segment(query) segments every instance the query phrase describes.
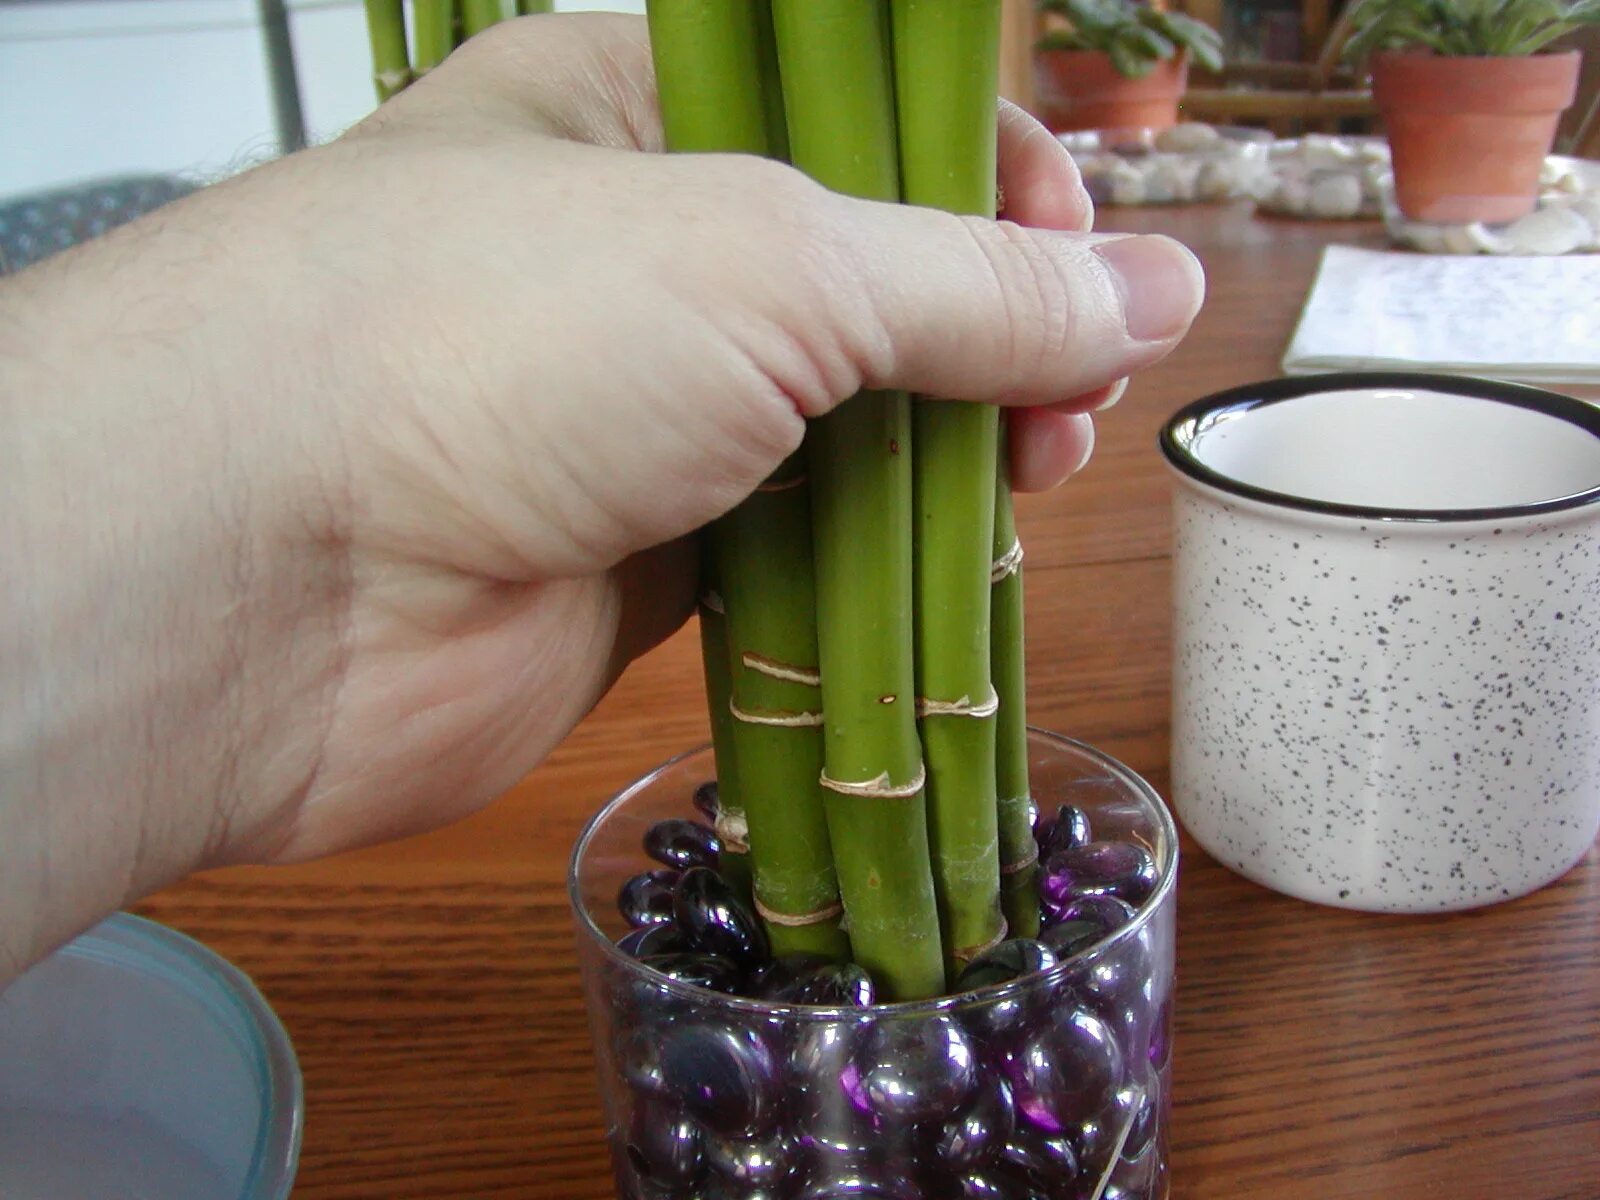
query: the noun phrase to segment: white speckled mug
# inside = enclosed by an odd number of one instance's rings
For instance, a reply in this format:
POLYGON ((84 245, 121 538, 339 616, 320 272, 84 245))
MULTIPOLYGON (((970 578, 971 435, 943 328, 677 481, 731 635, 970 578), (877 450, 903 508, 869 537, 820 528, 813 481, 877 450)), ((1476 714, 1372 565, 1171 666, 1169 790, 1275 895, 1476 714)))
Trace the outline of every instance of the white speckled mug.
POLYGON ((1178 813, 1197 841, 1221 863, 1268 887, 1314 902, 1370 910, 1418 912, 1471 908, 1523 895, 1561 876, 1591 848, 1600 824, 1600 409, 1554 393, 1482 380, 1403 373, 1355 373, 1278 380, 1220 393, 1184 408, 1163 428, 1161 447, 1177 476, 1172 788, 1178 813))

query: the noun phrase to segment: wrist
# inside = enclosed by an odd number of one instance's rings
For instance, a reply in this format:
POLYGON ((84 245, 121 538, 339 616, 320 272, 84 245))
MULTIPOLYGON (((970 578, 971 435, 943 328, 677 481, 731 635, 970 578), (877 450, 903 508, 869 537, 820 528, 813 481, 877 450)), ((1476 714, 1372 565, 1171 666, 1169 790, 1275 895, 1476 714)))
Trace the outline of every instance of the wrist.
POLYGON ((219 283, 227 268, 185 235, 178 231, 131 228, 128 236, 148 240, 134 263, 115 239, 24 274, 0 288, 0 428, 6 449, 0 555, 15 568, 0 627, 0 838, 8 864, 0 876, 0 979, 105 914, 200 867, 237 859, 270 838, 314 777, 321 734, 336 683, 345 587, 337 508, 306 429, 266 418, 273 399, 285 403, 258 344, 226 324, 248 318, 219 283))

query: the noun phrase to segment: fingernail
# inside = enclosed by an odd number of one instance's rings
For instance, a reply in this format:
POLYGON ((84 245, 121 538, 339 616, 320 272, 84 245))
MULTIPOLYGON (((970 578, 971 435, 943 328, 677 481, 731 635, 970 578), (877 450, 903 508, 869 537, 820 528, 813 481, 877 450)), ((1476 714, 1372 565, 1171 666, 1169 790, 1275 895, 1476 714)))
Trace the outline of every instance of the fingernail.
POLYGON ((1124 377, 1116 381, 1110 388, 1107 395, 1092 411, 1097 412, 1102 412, 1116 405, 1126 392, 1129 382, 1128 378, 1124 377))
POLYGON ((1093 251, 1108 263, 1122 299, 1127 332, 1137 341, 1157 341, 1172 337, 1183 331, 1196 314, 1203 294, 1203 274, 1197 259, 1180 243, 1160 235, 1144 235, 1117 239, 1096 245, 1093 251))

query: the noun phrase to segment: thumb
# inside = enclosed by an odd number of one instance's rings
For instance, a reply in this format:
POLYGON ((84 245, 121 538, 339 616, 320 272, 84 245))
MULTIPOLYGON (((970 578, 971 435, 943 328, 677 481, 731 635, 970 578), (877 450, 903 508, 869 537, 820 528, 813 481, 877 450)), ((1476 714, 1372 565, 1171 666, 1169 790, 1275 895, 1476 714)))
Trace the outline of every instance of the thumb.
POLYGON ((832 287, 833 331, 842 353, 858 367, 863 385, 1007 404, 1049 404, 1103 387, 1166 356, 1187 331, 1204 298, 1204 274, 1194 255, 1169 237, 1084 233, 1025 228, 1010 222, 951 216, 938 211, 836 198, 826 235, 835 242, 834 260, 849 264, 846 285, 832 287))

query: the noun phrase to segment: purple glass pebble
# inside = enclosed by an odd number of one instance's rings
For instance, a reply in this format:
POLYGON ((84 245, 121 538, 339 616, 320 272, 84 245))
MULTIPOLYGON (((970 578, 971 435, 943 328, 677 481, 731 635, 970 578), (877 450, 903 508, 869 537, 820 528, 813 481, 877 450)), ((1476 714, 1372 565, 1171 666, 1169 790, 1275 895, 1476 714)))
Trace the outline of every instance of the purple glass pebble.
POLYGON ((621 1075, 636 1096, 647 1097, 665 1095, 668 1087, 660 1056, 661 1041, 659 1030, 647 1024, 635 1024, 626 1027, 617 1040, 616 1058, 621 1075))
POLYGON ((953 1169, 972 1169, 991 1161, 1012 1136, 1015 1129, 1015 1111, 1009 1087, 1004 1080, 993 1074, 987 1074, 980 1080, 978 1092, 965 1110, 938 1128, 933 1141, 933 1152, 939 1163, 953 1169))
POLYGON ((1008 1056, 1005 1065, 1020 1119, 1050 1137, 1061 1134, 1108 1103, 1123 1080, 1123 1057, 1108 1025, 1095 1014, 1081 1008, 1038 1030, 1017 1050, 1008 1056))
POLYGON ((1027 1194, 1055 1198, 1075 1197, 1079 1170, 1078 1158, 1072 1144, 1065 1138, 1029 1137, 1008 1142, 999 1150, 995 1168, 996 1172, 1030 1190, 1027 1194))
POLYGON ((1132 1109, 1133 1116, 1120 1154, 1125 1159, 1135 1159, 1141 1156, 1154 1139, 1158 1123, 1159 1095, 1159 1081, 1148 1073, 1141 1087, 1124 1089, 1118 1096, 1118 1109, 1132 1109))
POLYGON ((731 960, 718 956, 689 951, 684 952, 655 954, 639 960, 661 974, 678 981, 725 994, 736 994, 741 991, 744 980, 743 972, 731 960))
POLYGON ((827 960, 815 955, 803 954, 790 954, 768 960, 751 971, 748 978, 748 995, 755 998, 771 1000, 780 991, 814 970, 827 964, 827 960))
POLYGON ((755 915, 715 871, 700 866, 684 871, 673 894, 672 917, 676 924, 696 947, 707 953, 726 957, 746 969, 758 967, 770 958, 770 948, 765 930, 755 915))
POLYGON ((1152 893, 1158 879, 1158 870, 1153 856, 1141 846, 1123 842, 1092 842, 1083 846, 1054 853, 1045 861, 1039 884, 1041 899, 1052 908, 1062 908, 1070 901, 1082 896, 1104 894, 1115 896, 1136 907, 1152 893))
POLYGON ((773 1189, 783 1184, 793 1174, 795 1165, 793 1150, 783 1132, 774 1132, 764 1136, 752 1137, 740 1135, 729 1137, 709 1136, 704 1141, 704 1153, 706 1162, 717 1176, 740 1189, 773 1189))
POLYGON ((883 1020, 869 1027, 857 1060, 858 1078, 846 1081, 846 1088, 857 1104, 889 1123, 912 1123, 934 1120, 959 1109, 973 1093, 979 1076, 975 1052, 964 1031, 955 1021, 942 1015, 902 1020, 883 1020))
POLYGON ((765 998, 778 1003, 824 1007, 870 1007, 875 1001, 875 985, 865 969, 854 963, 838 964, 825 963, 815 966, 772 988, 765 993, 765 998))
POLYGON ((718 784, 716 780, 707 780, 695 788, 692 801, 694 807, 706 821, 714 826, 717 820, 720 808, 718 784))
POLYGON ((1080 953, 1133 920, 1136 914, 1133 907, 1117 897, 1109 895, 1087 895, 1070 900, 1061 908, 1048 910, 1045 917, 1045 928, 1040 938, 1061 958, 1068 958, 1080 953))
POLYGON ((686 938, 670 923, 647 924, 632 930, 617 941, 618 948, 631 957, 643 959, 655 955, 683 952, 692 949, 686 938))
POLYGON ((674 892, 680 876, 676 870, 656 869, 632 877, 623 884, 618 895, 618 909, 623 918, 634 928, 671 923, 674 892))
POLYGON ((685 870, 694 867, 717 868, 721 848, 720 840, 712 829, 698 822, 677 818, 670 818, 653 823, 644 836, 644 850, 650 857, 670 868, 685 870))
POLYGON ((1039 940, 1016 938, 1001 943, 968 963, 959 976, 956 983, 957 990, 964 991, 1006 983, 1036 973, 1048 970, 1056 965, 1057 957, 1050 947, 1039 940))
POLYGON ((1027 1200, 1026 1194, 999 1176, 975 1170, 958 1177, 953 1188, 945 1193, 953 1200, 1027 1200))
POLYGON ((1063 804, 1051 815, 1039 822, 1034 834, 1039 844, 1041 860, 1057 852, 1080 847, 1089 843, 1092 837, 1088 816, 1081 808, 1068 804, 1063 804))
POLYGON ((636 1106, 629 1128, 626 1155, 639 1178, 649 1184, 666 1189, 691 1187, 703 1172, 701 1136, 693 1121, 658 1101, 645 1100, 636 1106))
POLYGON ((662 1031, 659 1058, 667 1092, 711 1133, 727 1137, 754 1134, 772 1126, 781 1100, 782 1081, 778 1062, 764 1038, 754 1029, 731 1025, 714 1017, 701 1020, 683 1019, 668 1023, 662 1031))
POLYGON ((909 1181, 891 1169, 861 1164, 844 1173, 817 1181, 799 1193, 798 1200, 921 1200, 918 1189, 909 1181))

